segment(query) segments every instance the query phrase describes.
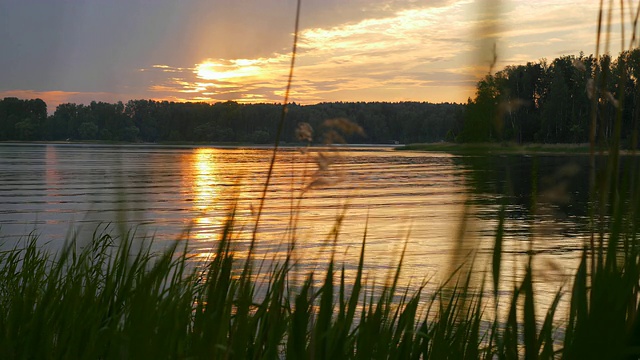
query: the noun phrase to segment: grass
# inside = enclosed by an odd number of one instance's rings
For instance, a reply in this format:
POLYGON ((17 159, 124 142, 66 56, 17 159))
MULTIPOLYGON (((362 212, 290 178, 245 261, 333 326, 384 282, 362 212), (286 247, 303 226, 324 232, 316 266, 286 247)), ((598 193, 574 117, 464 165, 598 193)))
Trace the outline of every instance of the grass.
POLYGON ((107 234, 95 236, 91 244, 81 249, 72 241, 56 256, 39 250, 36 237, 29 238, 23 246, 0 254, 0 358, 228 358, 278 358, 284 355, 293 358, 332 358, 349 354, 366 358, 415 353, 428 338, 415 330, 416 312, 419 296, 402 296, 400 301, 395 300, 395 281, 378 295, 363 285, 363 257, 361 256, 354 284, 345 284, 344 269, 336 271, 331 261, 318 289, 312 273, 301 286, 291 287, 288 281, 289 269, 286 265, 272 268, 265 292, 257 291, 252 260, 234 260, 232 237, 233 220, 231 216, 212 261, 205 268, 194 267, 188 255, 186 242, 180 250, 177 242, 160 254, 152 254, 147 246, 134 251, 132 234, 116 239, 107 234))

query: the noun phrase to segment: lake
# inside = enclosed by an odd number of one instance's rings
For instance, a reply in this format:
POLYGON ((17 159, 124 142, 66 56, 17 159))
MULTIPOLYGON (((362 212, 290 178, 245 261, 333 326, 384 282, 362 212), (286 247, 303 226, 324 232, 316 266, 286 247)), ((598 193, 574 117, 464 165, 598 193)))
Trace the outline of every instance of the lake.
MULTIPOLYGON (((503 260, 505 291, 521 276, 529 254, 535 254, 534 265, 539 292, 553 293, 577 267, 581 249, 588 237, 589 171, 588 155, 553 156, 492 155, 458 156, 443 153, 405 152, 373 147, 342 148, 284 148, 279 151, 257 231, 257 254, 259 258, 281 258, 287 242, 296 238, 298 268, 301 273, 323 267, 333 250, 349 274, 356 268, 361 245, 366 232, 366 265, 370 278, 382 283, 395 267, 405 243, 406 250, 401 281, 403 285, 416 286, 425 278, 442 279, 472 253, 481 270, 489 269, 500 204, 505 204, 505 240, 503 260), (344 213, 334 245, 332 231, 344 213)), ((174 240, 188 240, 197 259, 206 260, 214 248, 232 208, 235 204, 234 236, 238 256, 245 254, 253 232, 272 153, 269 148, 229 148, 186 146, 54 144, 6 144, 0 144, 0 232, 3 249, 13 247, 20 239, 35 231, 43 245, 56 251, 69 237, 77 236, 79 243, 87 242, 95 231, 115 233, 134 230, 137 237, 154 237, 156 247, 174 240)))

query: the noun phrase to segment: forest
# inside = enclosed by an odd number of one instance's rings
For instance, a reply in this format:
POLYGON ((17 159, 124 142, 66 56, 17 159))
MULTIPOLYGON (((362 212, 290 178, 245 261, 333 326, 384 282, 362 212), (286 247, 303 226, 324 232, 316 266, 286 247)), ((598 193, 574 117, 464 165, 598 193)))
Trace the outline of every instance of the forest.
MULTIPOLYGON (((466 104, 415 102, 330 102, 311 105, 288 104, 282 141, 295 143, 295 124, 305 122, 318 129, 325 120, 344 117, 362 127, 365 135, 355 134, 345 140, 351 143, 420 143, 441 141, 472 142, 558 143, 587 143, 592 136, 602 144, 612 137, 618 107, 621 107, 621 144, 628 148, 637 148, 640 95, 640 49, 622 52, 616 59, 608 55, 601 56, 597 62, 594 56, 562 56, 550 62, 545 59, 523 65, 508 66, 494 74, 488 74, 478 82, 474 99, 469 98, 466 104)), ((282 106, 278 104, 243 104, 231 101, 216 103, 183 103, 149 100, 131 100, 126 103, 92 102, 88 105, 70 103, 60 104, 50 116, 45 101, 4 98, 0 103, 0 141, 14 140, 27 141, 81 141, 94 140, 129 142, 270 143, 275 140, 277 126, 282 114, 282 106)))
POLYGON ((606 144, 608 139, 613 138, 616 118, 620 115, 620 143, 627 148, 637 148, 638 119, 640 106, 640 48, 623 52, 615 59, 608 55, 601 56, 597 62, 595 56, 562 56, 549 62, 545 59, 516 66, 509 66, 494 74, 486 75, 477 85, 475 98, 468 100, 462 132, 456 135, 459 142, 510 141, 520 143, 590 143, 593 129, 593 140, 599 144, 606 144))
MULTIPOLYGON (((134 142, 182 142, 221 143, 228 142, 265 144, 274 142, 278 123, 282 115, 282 106, 278 104, 242 104, 231 101, 213 104, 201 103, 182 103, 148 100, 131 100, 124 104, 120 102, 114 104, 94 101, 87 105, 68 103, 59 105, 53 114, 48 117, 46 104, 41 100, 22 100, 15 98, 4 98, 0 103, 0 140, 41 141, 83 141, 92 140, 134 142)), ((434 104, 422 102, 401 102, 397 103, 375 102, 334 102, 311 105, 288 104, 285 121, 292 126, 285 127, 282 139, 286 142, 296 142, 295 129, 297 123, 306 122, 317 130, 326 119, 345 118, 360 125, 364 131, 364 136, 356 134, 346 140, 351 143, 376 143, 383 144, 438 141, 453 135, 451 124, 462 124, 464 104, 434 104)))

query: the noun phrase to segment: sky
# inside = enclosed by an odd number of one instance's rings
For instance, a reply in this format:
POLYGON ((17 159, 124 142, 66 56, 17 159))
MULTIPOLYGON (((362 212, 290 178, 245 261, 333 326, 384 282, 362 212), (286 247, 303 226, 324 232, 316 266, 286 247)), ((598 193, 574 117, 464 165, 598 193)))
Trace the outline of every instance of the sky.
MULTIPOLYGON (((0 0, 0 97, 42 98, 51 113, 58 104, 69 102, 89 104, 92 100, 110 102, 143 99, 214 102, 231 100, 244 103, 282 103, 291 59, 296 7, 294 0, 0 0)), ((464 102, 474 95, 476 82, 491 70, 492 58, 496 55, 494 71, 506 66, 562 56, 595 53, 599 1, 543 0, 302 0, 298 47, 290 101, 303 104, 333 101, 391 101, 464 102)), ((612 15, 611 52, 615 54, 621 50, 620 23, 631 23, 626 12, 622 22, 618 8, 612 15)))

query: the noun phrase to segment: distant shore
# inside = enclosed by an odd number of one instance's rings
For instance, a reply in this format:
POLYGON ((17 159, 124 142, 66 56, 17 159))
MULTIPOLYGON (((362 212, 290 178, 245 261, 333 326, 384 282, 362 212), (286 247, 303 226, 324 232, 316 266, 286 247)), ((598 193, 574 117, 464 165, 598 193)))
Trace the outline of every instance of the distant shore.
MULTIPOLYGON (((148 142, 135 142, 113 141, 95 140, 45 141, 15 141, 0 141, 0 145, 58 145, 81 146, 85 145, 94 146, 113 146, 142 147, 172 147, 183 148, 206 147, 229 148, 248 148, 273 149, 274 144, 264 144, 245 142, 200 142, 178 141, 148 142)), ((387 149, 394 149, 404 145, 388 144, 323 144, 315 143, 311 144, 296 142, 280 142, 279 148, 296 148, 309 147, 314 149, 335 148, 364 149, 382 148, 387 149)))
MULTIPOLYGON (((538 143, 523 144, 509 143, 453 143, 447 142, 403 144, 396 145, 392 144, 310 144, 291 142, 292 143, 280 142, 280 149, 307 147, 316 149, 331 148, 349 148, 353 150, 362 149, 362 150, 378 148, 393 149, 399 151, 409 151, 442 152, 456 154, 556 154, 560 155, 565 154, 586 155, 590 154, 590 145, 586 143, 575 144, 569 143, 548 144, 538 143)), ((187 141, 143 142, 130 142, 91 140, 87 141, 77 140, 69 141, 0 141, 0 145, 27 145, 34 144, 45 145, 49 144, 56 145, 83 146, 83 145, 98 146, 163 147, 189 148, 198 147, 235 148, 255 148, 266 149, 273 148, 274 144, 260 144, 244 142, 191 142, 187 141)), ((608 148, 595 148, 596 154, 608 154, 608 148)), ((631 150, 621 150, 619 154, 628 155, 640 154, 631 150)))

